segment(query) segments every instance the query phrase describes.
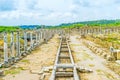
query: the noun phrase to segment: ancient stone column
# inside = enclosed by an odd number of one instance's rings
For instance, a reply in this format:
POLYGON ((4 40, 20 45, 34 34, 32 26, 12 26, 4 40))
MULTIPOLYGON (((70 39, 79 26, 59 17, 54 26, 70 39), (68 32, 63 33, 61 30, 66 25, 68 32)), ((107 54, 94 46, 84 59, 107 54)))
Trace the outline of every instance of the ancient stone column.
POLYGON ((31 43, 30 44, 32 50, 34 46, 33 40, 33 36, 32 33, 33 35, 32 31, 30 34, 30 39, 31 43))
POLYGON ((7 63, 8 61, 8 44, 7 37, 7 33, 5 31, 4 36, 4 63, 7 63))
POLYGON ((19 57, 21 56, 20 49, 20 37, 19 32, 17 32, 16 39, 16 44, 17 52, 16 56, 19 57))
POLYGON ((11 32, 11 39, 10 48, 11 54, 11 58, 14 58, 15 56, 15 52, 14 39, 14 32, 11 32))
POLYGON ((28 33, 24 32, 24 52, 28 51, 27 50, 27 34, 28 33))

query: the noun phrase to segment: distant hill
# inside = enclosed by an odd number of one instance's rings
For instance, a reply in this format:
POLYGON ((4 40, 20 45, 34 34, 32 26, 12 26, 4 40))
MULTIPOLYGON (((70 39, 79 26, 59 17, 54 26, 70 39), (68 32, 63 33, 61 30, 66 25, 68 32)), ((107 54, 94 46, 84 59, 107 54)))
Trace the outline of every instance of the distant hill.
POLYGON ((81 22, 69 23, 65 23, 58 25, 61 26, 68 26, 74 24, 85 24, 89 25, 94 24, 102 24, 100 25, 105 24, 109 24, 116 23, 120 22, 120 20, 97 20, 95 21, 85 21, 81 22))
POLYGON ((120 20, 118 19, 116 20, 102 20, 88 21, 79 22, 71 23, 64 23, 57 26, 53 26, 56 27, 60 28, 58 27, 65 28, 69 27, 72 28, 77 27, 90 26, 99 26, 106 27, 104 26, 108 27, 107 26, 109 27, 120 26, 120 20))
POLYGON ((38 25, 27 25, 13 26, 0 26, 0 32, 7 31, 15 31, 19 29, 40 29, 41 27, 46 28, 70 28, 83 27, 88 26, 97 27, 101 26, 102 27, 116 27, 114 26, 120 27, 120 19, 116 19, 118 20, 101 20, 87 21, 78 22, 70 23, 64 23, 59 25, 53 26, 38 25))
POLYGON ((23 25, 19 26, 20 28, 25 29, 35 29, 40 25, 23 25))
POLYGON ((117 20, 101 20, 87 21, 78 22, 70 23, 64 23, 59 25, 53 26, 37 25, 21 25, 20 28, 25 29, 38 29, 42 27, 40 26, 44 26, 44 28, 69 28, 67 27, 71 28, 78 27, 90 26, 94 27, 95 26, 108 27, 120 26, 120 19, 115 19, 117 20))

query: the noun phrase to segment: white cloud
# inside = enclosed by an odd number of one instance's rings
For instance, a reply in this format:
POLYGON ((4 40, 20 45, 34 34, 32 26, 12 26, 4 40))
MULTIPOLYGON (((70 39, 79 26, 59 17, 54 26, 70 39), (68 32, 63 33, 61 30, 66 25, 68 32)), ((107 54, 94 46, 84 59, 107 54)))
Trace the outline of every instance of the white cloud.
POLYGON ((114 3, 118 0, 73 0, 73 1, 75 4, 80 5, 86 7, 102 7, 107 6, 114 5, 114 3))
MULTIPOLYGON (((7 11, 3 9, 2 9, 3 11, 0 11, 0 25, 8 25, 25 24, 57 24, 65 22, 83 21, 85 20, 102 19, 111 19, 120 18, 119 12, 120 14, 120 9, 119 4, 120 6, 120 1, 118 0, 49 0, 51 1, 45 0, 10 0, 12 4, 15 4, 12 7, 13 10, 9 10, 7 11), (7 22, 2 22, 5 21, 7 22)), ((5 5, 5 3, 2 4, 5 5)), ((1 3, 1 0, 0 1, 1 3)))

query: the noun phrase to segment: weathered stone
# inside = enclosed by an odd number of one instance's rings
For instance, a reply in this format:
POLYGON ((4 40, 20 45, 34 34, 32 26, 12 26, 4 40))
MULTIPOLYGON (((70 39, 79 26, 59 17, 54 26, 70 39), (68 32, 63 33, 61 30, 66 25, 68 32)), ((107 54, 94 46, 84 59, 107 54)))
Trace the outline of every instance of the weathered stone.
POLYGON ((107 58, 108 61, 114 61, 116 59, 112 56, 108 55, 107 58))
POLYGON ((3 67, 8 68, 10 65, 8 62, 4 62, 3 67))
POLYGON ((89 73, 93 72, 93 70, 85 68, 86 67, 76 67, 79 72, 85 73, 89 73))
POLYGON ((107 58, 107 54, 105 53, 103 53, 102 56, 103 57, 106 59, 107 58))
POLYGON ((120 52, 117 52, 117 60, 120 60, 120 52))
POLYGON ((44 74, 40 76, 39 80, 44 80, 45 76, 45 74, 44 74))
POLYGON ((4 71, 2 70, 0 70, 0 76, 4 75, 4 71))
POLYGON ((49 73, 49 68, 44 68, 44 72, 49 73))
POLYGON ((30 70, 30 73, 35 74, 39 74, 39 71, 37 70, 30 70))

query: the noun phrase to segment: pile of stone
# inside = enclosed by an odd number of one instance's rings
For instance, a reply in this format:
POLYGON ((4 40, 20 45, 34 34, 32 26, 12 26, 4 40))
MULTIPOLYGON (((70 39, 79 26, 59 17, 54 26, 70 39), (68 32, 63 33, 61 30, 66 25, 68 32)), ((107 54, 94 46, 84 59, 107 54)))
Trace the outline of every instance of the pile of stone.
POLYGON ((114 59, 112 55, 111 57, 111 52, 106 50, 103 48, 102 48, 98 45, 92 42, 87 40, 83 40, 83 43, 91 50, 96 54, 103 57, 103 58, 108 60, 109 61, 115 60, 114 59))

